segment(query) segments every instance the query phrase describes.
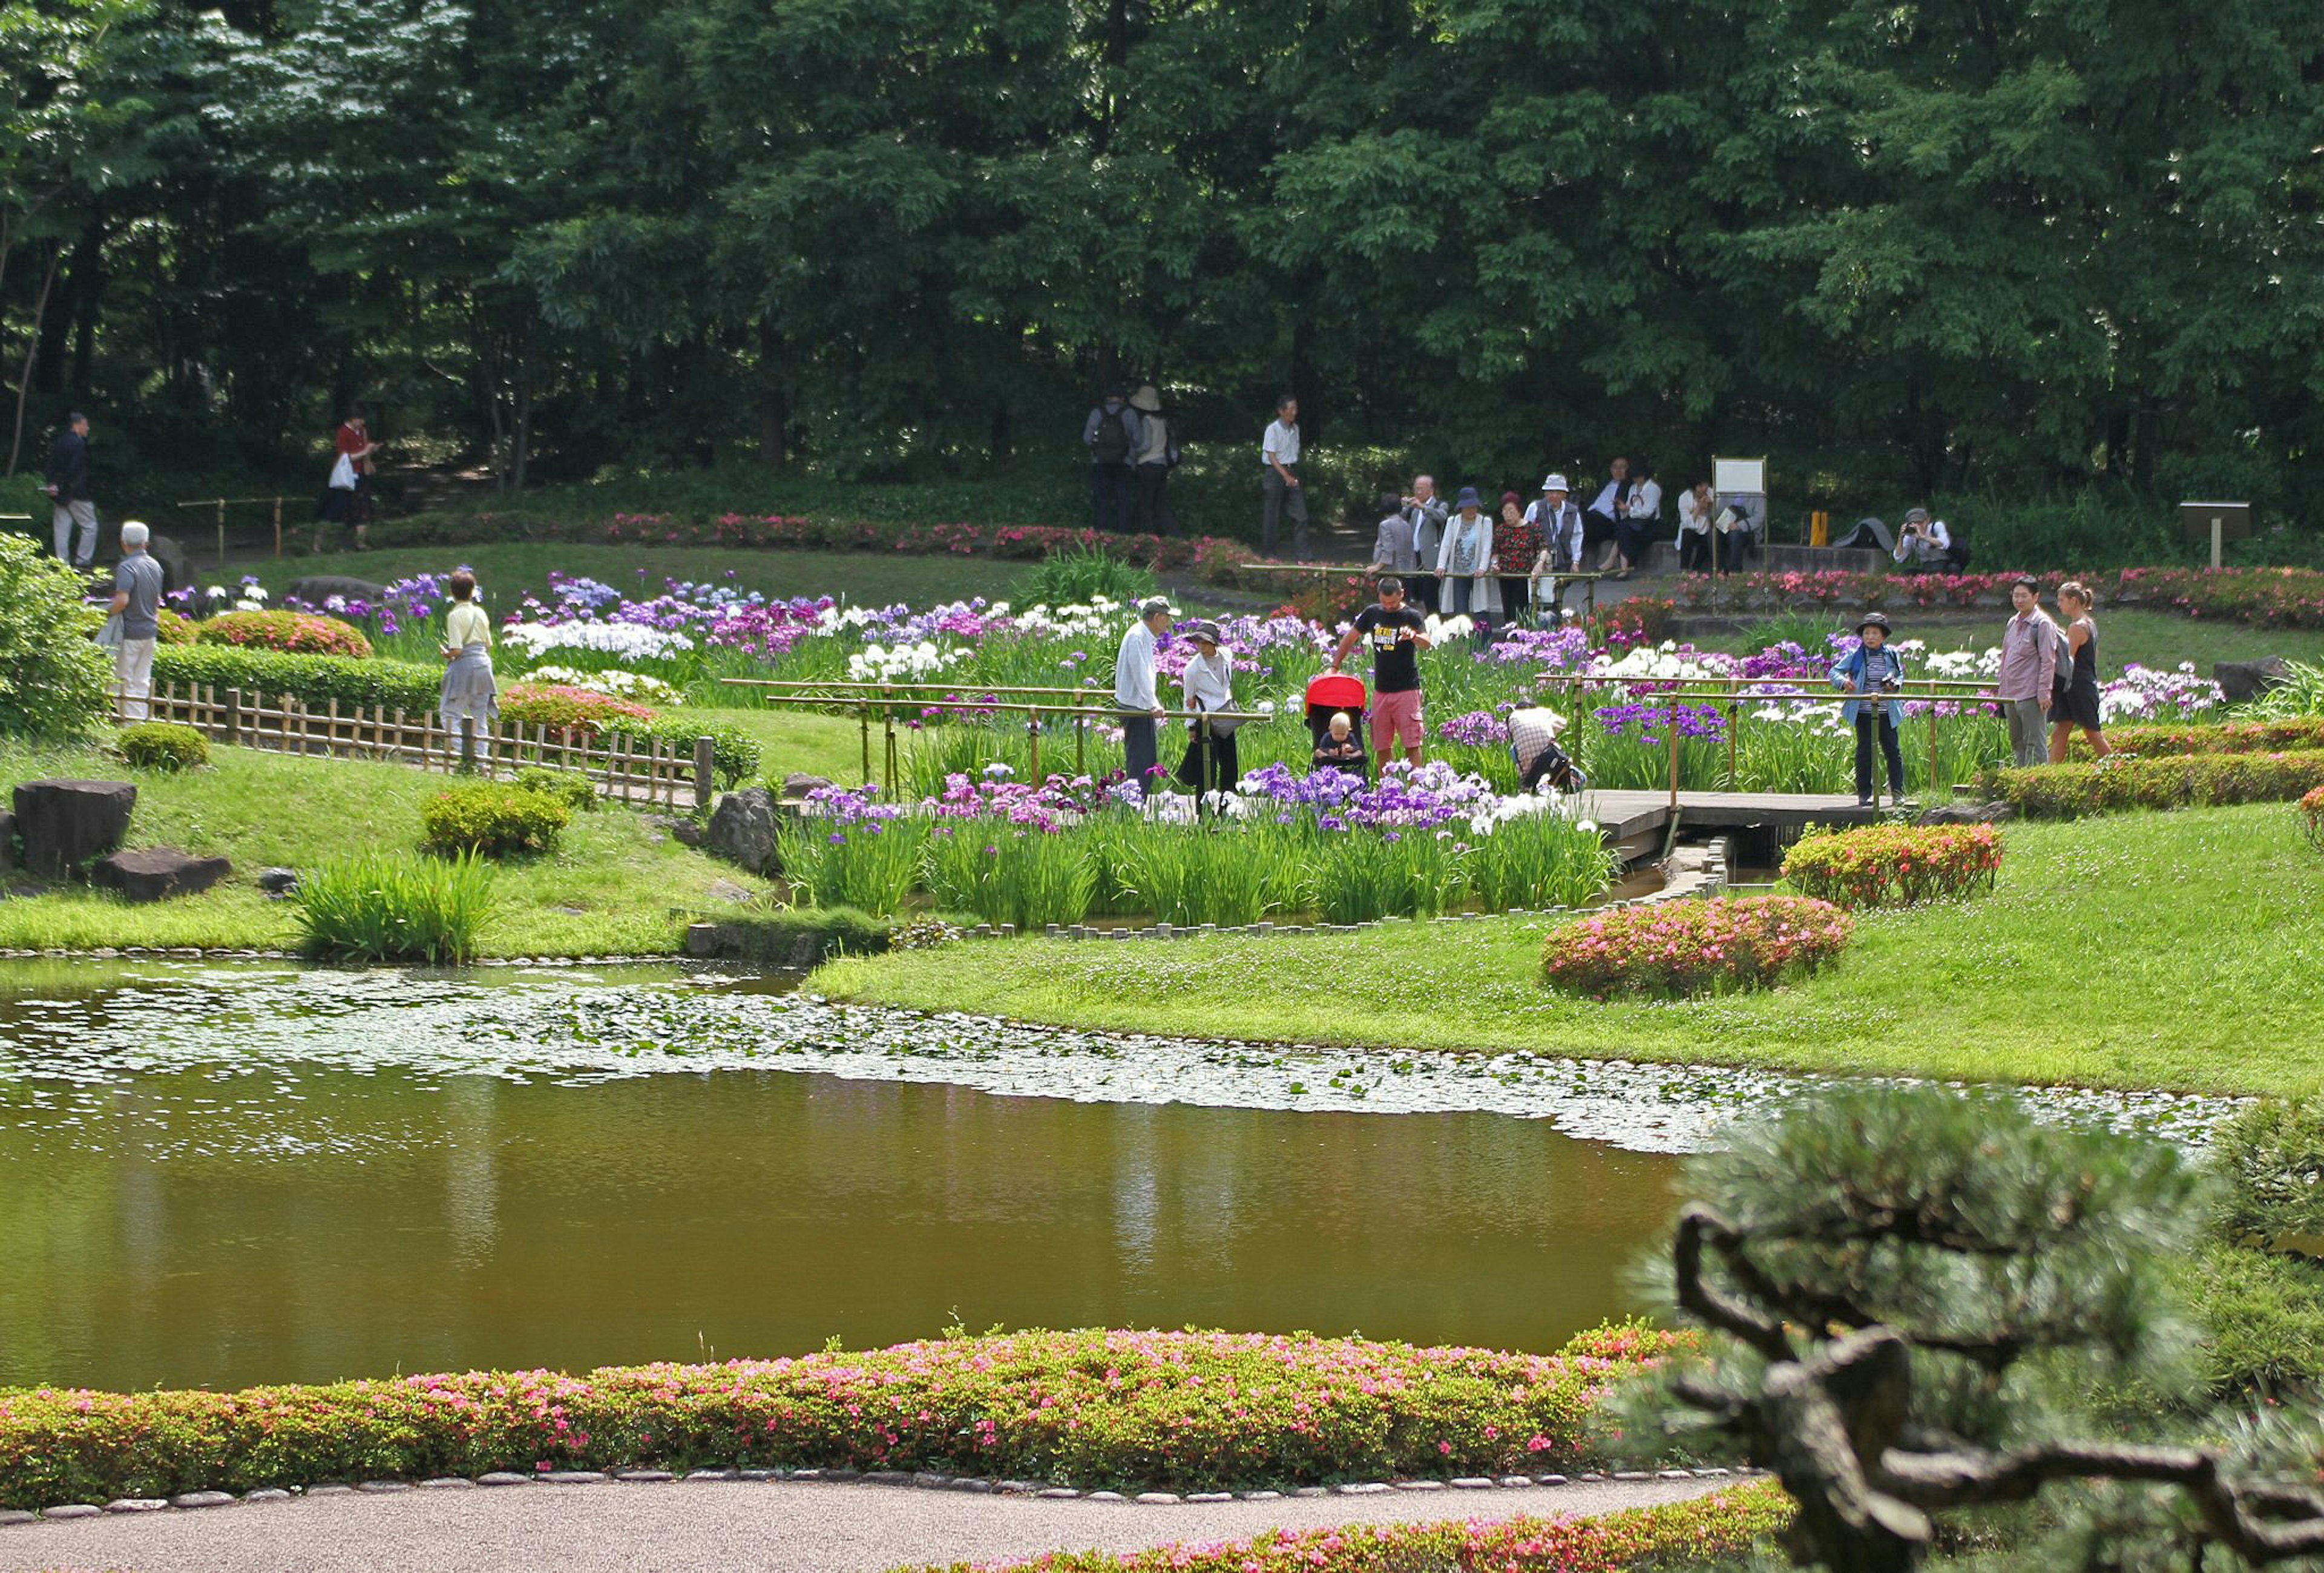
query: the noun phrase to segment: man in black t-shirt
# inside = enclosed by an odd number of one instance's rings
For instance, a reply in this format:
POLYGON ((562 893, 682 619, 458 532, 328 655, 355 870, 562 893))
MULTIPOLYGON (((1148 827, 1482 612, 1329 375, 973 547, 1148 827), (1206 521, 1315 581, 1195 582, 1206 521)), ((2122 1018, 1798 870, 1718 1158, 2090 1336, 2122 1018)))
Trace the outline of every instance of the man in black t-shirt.
POLYGON ((1379 581, 1379 601, 1361 611, 1333 655, 1331 669, 1337 671, 1360 639, 1372 649, 1374 675, 1370 717, 1372 743, 1379 765, 1385 767, 1399 737, 1410 763, 1420 763, 1424 742, 1421 685, 1416 654, 1432 646, 1424 615, 1406 605, 1402 580, 1390 576, 1379 581))

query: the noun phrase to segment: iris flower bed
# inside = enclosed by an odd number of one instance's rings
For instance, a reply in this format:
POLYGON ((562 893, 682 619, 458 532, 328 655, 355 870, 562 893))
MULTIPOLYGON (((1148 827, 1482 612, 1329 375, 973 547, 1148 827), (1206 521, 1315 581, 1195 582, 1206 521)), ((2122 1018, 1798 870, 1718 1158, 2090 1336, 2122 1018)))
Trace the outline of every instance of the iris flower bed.
POLYGON ((1549 1470, 1585 1463, 1584 1422, 1605 1387, 1667 1351, 1673 1336, 1621 1324, 1583 1334, 1550 1356, 1304 1336, 1094 1330, 966 1337, 772 1360, 604 1368, 586 1374, 481 1372, 242 1390, 110 1393, 61 1389, 0 1390, 0 1506, 19 1508, 309 1483, 613 1467, 774 1467, 925 1470, 1079 1485, 1198 1489, 1549 1470))
POLYGON ((1494 1573, 1624 1573, 1653 1568, 1683 1568, 1745 1552, 1786 1527, 1794 1510, 1779 1487, 1765 1483, 1718 1492, 1686 1501, 1584 1518, 1526 1515, 1491 1522, 1351 1525, 1308 1531, 1272 1530, 1248 1540, 1170 1545, 1136 1552, 1065 1551, 1008 1563, 957 1564, 913 1573, 1414 1573, 1420 1569, 1490 1570, 1494 1573))
POLYGON ((1852 921, 1838 905, 1807 897, 1761 896, 1668 902, 1613 911, 1554 929, 1545 941, 1542 963, 1545 982, 1551 987, 1599 998, 1625 994, 1674 997, 1770 985, 1812 972, 1836 959, 1850 935, 1852 921))
POLYGON ((1977 777, 1976 787, 1986 798, 2007 802, 2025 818, 2063 819, 2140 809, 2158 810, 2299 800, 2324 782, 2324 751, 2305 750, 2266 754, 2217 754, 2159 756, 2113 756, 2097 762, 1987 771, 1977 777))
POLYGON ((1788 850, 1781 868, 1784 880, 1804 895, 1848 908, 1962 897, 1991 889, 2002 857, 1999 833, 1990 824, 1915 827, 1883 824, 1804 836, 1788 850))

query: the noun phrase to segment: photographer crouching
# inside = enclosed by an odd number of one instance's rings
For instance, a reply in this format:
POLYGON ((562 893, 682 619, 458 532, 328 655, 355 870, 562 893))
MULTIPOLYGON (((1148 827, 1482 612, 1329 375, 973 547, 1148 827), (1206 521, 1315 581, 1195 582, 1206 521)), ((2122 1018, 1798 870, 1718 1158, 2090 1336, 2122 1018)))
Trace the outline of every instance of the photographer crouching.
POLYGON ((1876 736, 1886 761, 1892 800, 1901 804, 1905 788, 1898 727, 1902 714, 1903 666, 1899 655, 1886 645, 1892 627, 1886 615, 1875 611, 1863 616, 1857 630, 1859 644, 1831 669, 1831 685, 1850 694, 1843 713, 1854 730, 1856 742, 1855 773, 1858 807, 1875 807, 1874 744, 1876 736))

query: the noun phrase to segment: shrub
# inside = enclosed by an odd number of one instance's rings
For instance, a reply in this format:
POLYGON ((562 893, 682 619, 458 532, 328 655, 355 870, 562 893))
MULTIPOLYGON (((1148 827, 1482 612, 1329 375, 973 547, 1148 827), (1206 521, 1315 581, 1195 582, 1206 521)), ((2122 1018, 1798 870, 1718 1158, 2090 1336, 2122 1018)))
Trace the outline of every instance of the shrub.
POLYGON ((708 723, 698 712, 680 710, 657 715, 647 722, 609 725, 608 733, 671 745, 681 756, 689 757, 696 738, 709 736, 713 743, 715 780, 719 786, 730 789, 758 775, 762 755, 761 742, 748 732, 729 722, 708 723))
POLYGON ((1992 825, 1876 825, 1804 837, 1787 852, 1781 869, 1784 880, 1804 895, 1848 908, 1891 903, 1908 904, 1990 891, 2002 857, 2001 837, 1992 825))
POLYGON ((2268 720, 2246 720, 2217 725, 2137 725, 2113 728, 2105 735, 2115 752, 2147 755, 2226 753, 2262 753, 2324 748, 2324 716, 2304 715, 2268 720))
POLYGON ((132 766, 173 772, 199 768, 210 761, 208 737, 192 726, 174 723, 150 721, 124 727, 115 740, 123 759, 132 766))
POLYGON ((1505 1519, 1457 1522, 1356 1523, 1316 1529, 1270 1528, 1248 1540, 1163 1546, 1118 1553, 1099 1550, 1048 1552, 1021 1561, 959 1563, 909 1573, 1413 1573, 1421 1569, 1492 1569, 1496 1573, 1620 1573, 1631 1568, 1709 1567, 1705 1559, 1738 1555, 1783 1531, 1796 1510, 1778 1488, 1760 1483, 1674 1503, 1621 1510, 1591 1517, 1519 1515, 1505 1519))
MULTIPOLYGON (((447 964, 463 962, 474 953, 475 936, 492 910, 492 870, 471 854, 444 860, 366 852, 302 873, 293 893, 305 949, 325 958, 447 964)), ((0 1448, 0 1476, 5 1476, 5 1448, 0 1448)))
POLYGON ((1022 604, 1057 606, 1084 605, 1101 596, 1118 604, 1130 605, 1156 592, 1157 581, 1151 569, 1126 560, 1099 547, 1076 543, 1049 555, 1032 574, 1019 598, 1022 604))
POLYGON ((196 1390, 112 1393, 14 1390, 0 1407, 0 1506, 20 1507, 329 1481, 660 1465, 892 1468, 1076 1482, 1204 1487, 1537 1471, 1582 1465, 1586 1420, 1606 1387, 1672 1346, 1667 1336, 1644 1335, 1637 1358, 1611 1363, 1584 1353, 1535 1356, 1301 1336, 1083 1329, 922 1342, 879 1351, 705 1365, 414 1376, 219 1393, 196 1390))
POLYGON ((2299 801, 2310 842, 2320 851, 2324 851, 2324 787, 2317 787, 2305 793, 2299 801))
POLYGON ((233 688, 271 701, 287 694, 317 709, 335 700, 346 708, 403 709, 415 718, 434 709, 441 694, 442 667, 382 658, 359 661, 226 645, 196 645, 186 647, 157 646, 153 672, 155 684, 205 685, 221 692, 233 688))
POLYGON ((369 641, 355 627, 330 617, 290 610, 234 611, 208 619, 196 630, 197 643, 265 649, 283 652, 363 659, 374 654, 369 641))
POLYGON ((536 792, 561 802, 569 810, 579 812, 595 812, 600 806, 599 794, 588 777, 581 772, 535 765, 519 769, 512 782, 517 789, 536 792))
POLYGON ((2126 756, 2089 763, 1980 771, 1974 787, 1987 798, 2006 801, 2025 817, 2065 819, 2125 810, 2218 806, 2262 801, 2292 801, 2324 783, 2324 750, 2279 754, 2230 754, 2152 757, 2126 756))
POLYGON ((508 685, 500 694, 500 711, 503 719, 557 731, 573 731, 593 737, 608 729, 626 729, 655 720, 655 712, 645 706, 592 690, 562 686, 518 682, 508 685))
POLYGON ((1839 907, 1810 897, 1767 896, 1664 902, 1602 914, 1552 930, 1543 949, 1543 973, 1549 986, 1602 998, 1617 993, 1674 996, 1774 985, 1812 972, 1835 959, 1850 935, 1851 921, 1839 907))
POLYGON ((1631 597, 1599 612, 1594 621, 1593 635, 1600 643, 1618 647, 1659 643, 1665 636, 1678 610, 1674 600, 1662 597, 1631 597))
POLYGON ((431 797, 421 808, 424 846, 429 850, 446 854, 473 853, 487 858, 521 853, 544 853, 554 849, 569 819, 570 810, 561 799, 511 784, 476 782, 455 785, 431 797))
POLYGON ((188 646, 197 643, 195 624, 166 607, 157 608, 157 647, 162 645, 188 646))
POLYGON ((79 634, 84 584, 67 566, 44 554, 29 537, 0 532, 0 734, 55 739, 86 735, 106 712, 114 669, 106 652, 79 634))

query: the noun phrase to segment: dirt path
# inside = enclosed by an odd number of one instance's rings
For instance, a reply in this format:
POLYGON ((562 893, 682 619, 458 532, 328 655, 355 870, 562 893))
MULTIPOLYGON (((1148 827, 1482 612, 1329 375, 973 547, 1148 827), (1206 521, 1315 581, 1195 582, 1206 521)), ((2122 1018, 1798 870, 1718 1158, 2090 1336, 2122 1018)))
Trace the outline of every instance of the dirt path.
POLYGON ((0 1570, 104 1569, 130 1573, 436 1573, 439 1572, 667 1573, 698 1568, 731 1573, 877 1573, 908 1564, 1018 1558, 1057 1549, 1132 1550, 1163 1544, 1247 1537, 1267 1528, 1541 1514, 1584 1515, 1684 1499, 1734 1482, 1716 1479, 1655 1480, 1489 1490, 1384 1491, 1365 1494, 1167 1505, 983 1494, 860 1483, 782 1482, 621 1483, 361 1493, 0 1527, 0 1570))

